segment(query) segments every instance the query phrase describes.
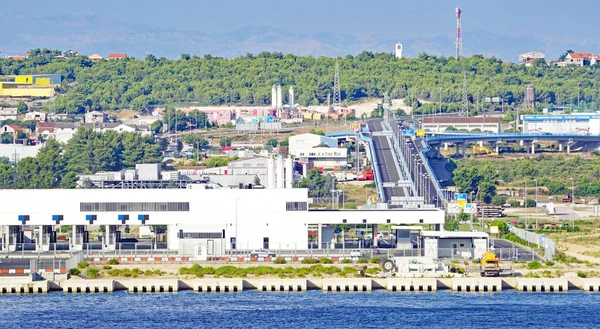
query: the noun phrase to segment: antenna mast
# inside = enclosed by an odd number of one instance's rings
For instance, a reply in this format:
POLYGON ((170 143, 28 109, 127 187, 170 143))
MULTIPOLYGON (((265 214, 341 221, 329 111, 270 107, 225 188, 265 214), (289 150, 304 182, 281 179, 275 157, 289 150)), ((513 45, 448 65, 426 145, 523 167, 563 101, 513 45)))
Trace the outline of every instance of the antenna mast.
POLYGON ((456 59, 459 60, 462 55, 462 39, 461 18, 461 12, 462 14, 461 8, 456 8, 456 16, 457 20, 456 33, 456 40, 455 44, 456 48, 456 59))
POLYGON ((335 74, 334 78, 333 97, 333 106, 336 107, 341 107, 341 100, 340 83, 339 64, 337 59, 336 58, 335 65, 335 74))

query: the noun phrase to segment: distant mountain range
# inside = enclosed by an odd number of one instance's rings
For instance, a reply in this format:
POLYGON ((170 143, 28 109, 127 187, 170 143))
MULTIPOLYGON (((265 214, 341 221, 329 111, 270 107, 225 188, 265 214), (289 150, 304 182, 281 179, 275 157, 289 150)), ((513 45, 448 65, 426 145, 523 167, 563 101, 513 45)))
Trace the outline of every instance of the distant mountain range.
MULTIPOLYGON (((454 35, 445 35, 422 38, 400 38, 394 39, 376 34, 352 35, 340 35, 327 33, 315 34, 301 34, 265 26, 257 27, 246 27, 219 34, 210 34, 194 31, 182 31, 162 28, 154 26, 133 24, 95 15, 65 15, 36 18, 8 14, 0 12, 0 28, 3 32, 0 41, 0 56, 22 54, 27 50, 33 48, 47 48, 65 50, 73 49, 88 55, 95 53, 105 56, 110 52, 123 52, 142 59, 148 53, 169 58, 177 58, 183 53, 201 55, 208 54, 225 57, 234 57, 250 53, 256 54, 262 51, 276 51, 301 55, 324 56, 343 56, 349 54, 354 55, 364 50, 375 52, 393 52, 395 43, 399 41, 403 44, 405 57, 414 57, 423 52, 438 55, 452 56, 454 52, 454 35)), ((600 45, 597 41, 591 42, 560 39, 536 36, 504 36, 477 30, 464 32, 464 55, 481 54, 485 56, 494 56, 510 62, 516 62, 520 53, 538 50, 544 52, 549 60, 554 60, 568 49, 590 52, 600 53, 600 45)))

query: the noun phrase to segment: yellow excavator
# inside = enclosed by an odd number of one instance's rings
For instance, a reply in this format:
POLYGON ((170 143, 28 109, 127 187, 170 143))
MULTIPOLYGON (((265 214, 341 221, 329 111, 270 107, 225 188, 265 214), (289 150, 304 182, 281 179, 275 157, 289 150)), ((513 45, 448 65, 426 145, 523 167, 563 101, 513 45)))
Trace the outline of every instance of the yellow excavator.
POLYGON ((484 146, 474 145, 472 148, 472 154, 474 155, 481 152, 486 152, 484 153, 488 156, 497 156, 499 155, 498 152, 495 152, 484 146))

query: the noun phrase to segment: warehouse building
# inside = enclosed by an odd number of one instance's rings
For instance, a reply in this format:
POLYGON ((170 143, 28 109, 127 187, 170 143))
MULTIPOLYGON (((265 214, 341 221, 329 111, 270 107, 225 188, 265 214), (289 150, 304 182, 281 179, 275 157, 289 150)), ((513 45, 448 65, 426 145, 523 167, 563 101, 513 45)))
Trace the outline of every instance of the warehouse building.
MULTIPOLYGON (((308 210, 308 189, 285 189, 241 190, 172 189, 166 190, 138 189, 86 189, 82 190, 0 190, 0 197, 12 200, 0 209, 1 245, 15 251, 18 243, 22 243, 23 227, 27 225, 38 226, 37 248, 47 251, 55 236, 55 226, 60 225, 73 225, 73 232, 69 240, 71 250, 84 250, 88 241, 88 225, 107 225, 102 241, 104 250, 116 250, 120 240, 120 230, 127 225, 167 225, 168 248, 183 254, 203 252, 210 254, 222 254, 227 251, 263 248, 277 250, 309 249, 311 232, 316 229, 317 242, 315 248, 322 249, 331 247, 331 226, 340 224, 357 225, 399 224, 406 225, 431 225, 439 229, 444 223, 444 211, 440 209, 370 210, 348 210, 330 211, 308 210), (35 199, 35 207, 30 206, 35 199)), ((155 170, 149 167, 145 175, 157 176, 155 170)))
POLYGON ((443 132, 449 129, 452 130, 463 130, 472 131, 477 129, 483 132, 488 132, 499 133, 501 130, 501 120, 497 117, 428 117, 423 119, 421 125, 421 129, 432 132, 443 132))
POLYGON ((600 135, 600 114, 594 113, 575 113, 577 114, 553 115, 524 115, 520 116, 523 123, 523 131, 529 133, 542 133, 565 134, 583 134, 600 135))

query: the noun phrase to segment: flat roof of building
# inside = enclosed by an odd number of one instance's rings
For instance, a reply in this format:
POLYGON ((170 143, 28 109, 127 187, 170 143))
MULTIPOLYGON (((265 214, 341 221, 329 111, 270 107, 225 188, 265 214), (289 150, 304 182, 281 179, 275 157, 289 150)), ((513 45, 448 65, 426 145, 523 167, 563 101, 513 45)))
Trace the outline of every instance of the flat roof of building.
POLYGON ((424 231, 420 234, 425 237, 442 238, 488 238, 488 234, 484 232, 477 232, 457 231, 424 231))
POLYGON ((435 117, 437 118, 429 117, 425 117, 422 122, 425 124, 466 124, 470 123, 477 124, 488 123, 492 123, 496 124, 500 122, 501 119, 498 117, 435 117))

